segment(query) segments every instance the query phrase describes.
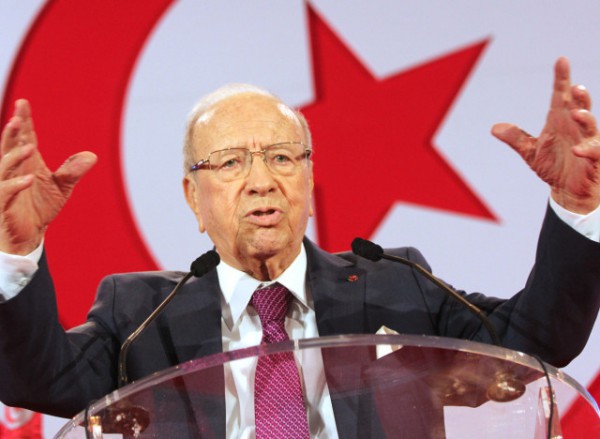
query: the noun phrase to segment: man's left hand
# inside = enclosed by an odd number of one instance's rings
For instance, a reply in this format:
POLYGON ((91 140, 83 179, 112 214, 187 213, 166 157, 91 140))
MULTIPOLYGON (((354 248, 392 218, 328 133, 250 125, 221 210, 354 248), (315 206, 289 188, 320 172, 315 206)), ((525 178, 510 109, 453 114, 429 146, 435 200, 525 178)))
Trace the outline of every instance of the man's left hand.
POLYGON ((515 125, 504 123, 496 124, 492 129, 492 134, 513 148, 537 174, 541 179, 550 185, 552 198, 564 208, 574 213, 585 214, 597 208, 600 203, 600 138, 595 119, 591 112, 591 97, 584 87, 571 85, 569 63, 566 58, 559 58, 555 65, 555 78, 550 108, 545 125, 539 137, 533 137, 515 125))

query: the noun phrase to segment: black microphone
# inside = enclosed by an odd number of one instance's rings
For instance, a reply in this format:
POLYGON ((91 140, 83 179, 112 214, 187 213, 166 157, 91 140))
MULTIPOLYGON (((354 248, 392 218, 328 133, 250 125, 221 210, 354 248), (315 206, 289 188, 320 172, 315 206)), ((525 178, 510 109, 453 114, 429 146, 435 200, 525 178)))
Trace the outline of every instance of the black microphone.
POLYGON ((119 387, 128 383, 128 378, 126 368, 126 361, 127 353, 132 343, 162 311, 174 297, 180 289, 192 276, 199 277, 203 276, 218 265, 220 261, 220 257, 216 251, 211 250, 198 257, 191 265, 190 270, 178 283, 172 291, 164 300, 149 316, 124 342, 121 347, 118 361, 119 381, 119 387))
POLYGON ((210 250, 205 253, 199 257, 191 264, 190 271, 191 274, 196 277, 201 277, 217 266, 220 262, 220 257, 218 253, 214 250, 210 250))
MULTIPOLYGON (((436 277, 422 266, 415 262, 405 258, 385 253, 382 247, 370 241, 357 237, 352 241, 351 248, 353 253, 357 255, 370 260, 376 262, 382 259, 386 259, 406 265, 416 270, 440 288, 451 297, 459 302, 464 306, 480 320, 487 330, 491 337, 493 344, 497 346, 502 347, 500 339, 495 328, 487 316, 478 307, 471 303, 436 277)), ((496 381, 488 389, 488 396, 493 400, 499 402, 504 402, 511 401, 521 396, 525 392, 525 387, 522 381, 515 378, 508 371, 497 377, 496 381)))
POLYGON ((382 259, 384 252, 382 247, 370 241, 366 240, 362 238, 356 237, 351 244, 352 252, 357 255, 370 260, 376 262, 382 259))

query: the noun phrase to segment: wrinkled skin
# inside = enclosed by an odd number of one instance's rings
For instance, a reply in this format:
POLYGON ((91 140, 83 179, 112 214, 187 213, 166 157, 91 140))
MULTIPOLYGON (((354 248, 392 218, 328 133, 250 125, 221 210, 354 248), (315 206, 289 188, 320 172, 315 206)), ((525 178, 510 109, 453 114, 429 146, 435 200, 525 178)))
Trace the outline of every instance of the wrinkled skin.
MULTIPOLYGON (((310 162, 293 175, 287 176, 275 175, 267 167, 259 154, 253 160, 249 175, 244 178, 229 182, 222 182, 213 171, 201 170, 190 173, 184 178, 184 189, 188 203, 197 218, 200 231, 208 233, 222 259, 230 265, 258 279, 265 280, 276 278, 290 265, 299 253, 309 217, 312 213, 311 205, 313 184, 312 167, 310 162)), ((194 146, 196 159, 206 158, 209 153, 234 146, 241 146, 256 151, 275 143, 290 141, 307 142, 300 122, 289 108, 274 98, 255 94, 244 93, 226 99, 214 105, 210 113, 194 126, 194 146)))
POLYGON ((77 182, 96 163, 96 156, 90 152, 81 152, 69 157, 54 173, 48 169, 39 151, 29 103, 24 100, 17 100, 14 114, 3 130, 0 142, 0 149, 2 156, 0 160, 0 250, 7 253, 24 255, 29 253, 40 244, 47 227, 60 211, 70 196, 77 182))
POLYGON ((553 199, 564 208, 576 213, 585 214, 597 208, 600 203, 600 173, 599 169, 600 151, 600 138, 595 119, 591 112, 591 97, 584 87, 571 84, 569 63, 566 58, 559 58, 555 65, 555 77, 550 107, 544 128, 538 137, 534 137, 512 124, 503 123, 494 125, 492 133, 515 150, 538 176, 550 186, 553 199))

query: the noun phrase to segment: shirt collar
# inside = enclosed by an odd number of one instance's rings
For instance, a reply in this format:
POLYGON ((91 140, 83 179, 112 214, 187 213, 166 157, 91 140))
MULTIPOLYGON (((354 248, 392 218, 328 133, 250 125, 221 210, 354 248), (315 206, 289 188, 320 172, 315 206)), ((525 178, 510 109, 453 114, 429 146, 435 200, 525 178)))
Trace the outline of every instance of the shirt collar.
POLYGON ((232 325, 236 324, 249 303, 253 293, 260 285, 268 285, 274 282, 277 282, 284 286, 292 293, 296 300, 303 304, 304 306, 309 307, 307 298, 306 285, 305 281, 306 277, 307 259, 304 245, 302 245, 299 254, 292 263, 278 278, 271 281, 265 282, 260 281, 222 261, 217 267, 217 272, 220 286, 223 296, 223 300, 230 310, 231 320, 232 325))

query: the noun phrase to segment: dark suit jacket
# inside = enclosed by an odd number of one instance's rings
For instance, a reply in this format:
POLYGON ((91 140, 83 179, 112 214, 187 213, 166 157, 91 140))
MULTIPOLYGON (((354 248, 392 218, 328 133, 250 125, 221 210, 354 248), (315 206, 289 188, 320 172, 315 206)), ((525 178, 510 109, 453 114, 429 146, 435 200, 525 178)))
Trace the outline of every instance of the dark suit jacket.
MULTIPOLYGON (((0 399, 8 405, 21 406, 61 416, 71 416, 85 407, 87 403, 117 388, 117 359, 120 345, 167 295, 184 274, 177 272, 150 272, 108 276, 100 285, 96 300, 84 324, 65 333, 58 322, 52 282, 43 257, 38 272, 30 284, 15 298, 0 305, 0 399)), ((506 347, 538 355, 556 366, 564 366, 583 349, 594 323, 600 304, 600 245, 585 238, 564 224, 549 210, 541 233, 535 265, 524 289, 508 300, 489 298, 477 293, 466 296, 489 315, 506 347)), ((307 279, 312 293, 320 335, 374 333, 384 324, 400 333, 437 335, 490 342, 490 337, 477 319, 412 269, 388 261, 370 262, 350 254, 334 255, 322 251, 305 239, 308 262, 307 279), (357 281, 350 281, 350 276, 357 276, 357 281)), ((160 316, 133 345, 128 356, 128 377, 135 380, 170 366, 222 350, 220 294, 216 269, 202 278, 190 280, 160 316)), ((389 252, 414 260, 427 268, 427 263, 415 248, 399 248, 389 252)), ((224 415, 218 410, 213 414, 219 419, 224 415)))

